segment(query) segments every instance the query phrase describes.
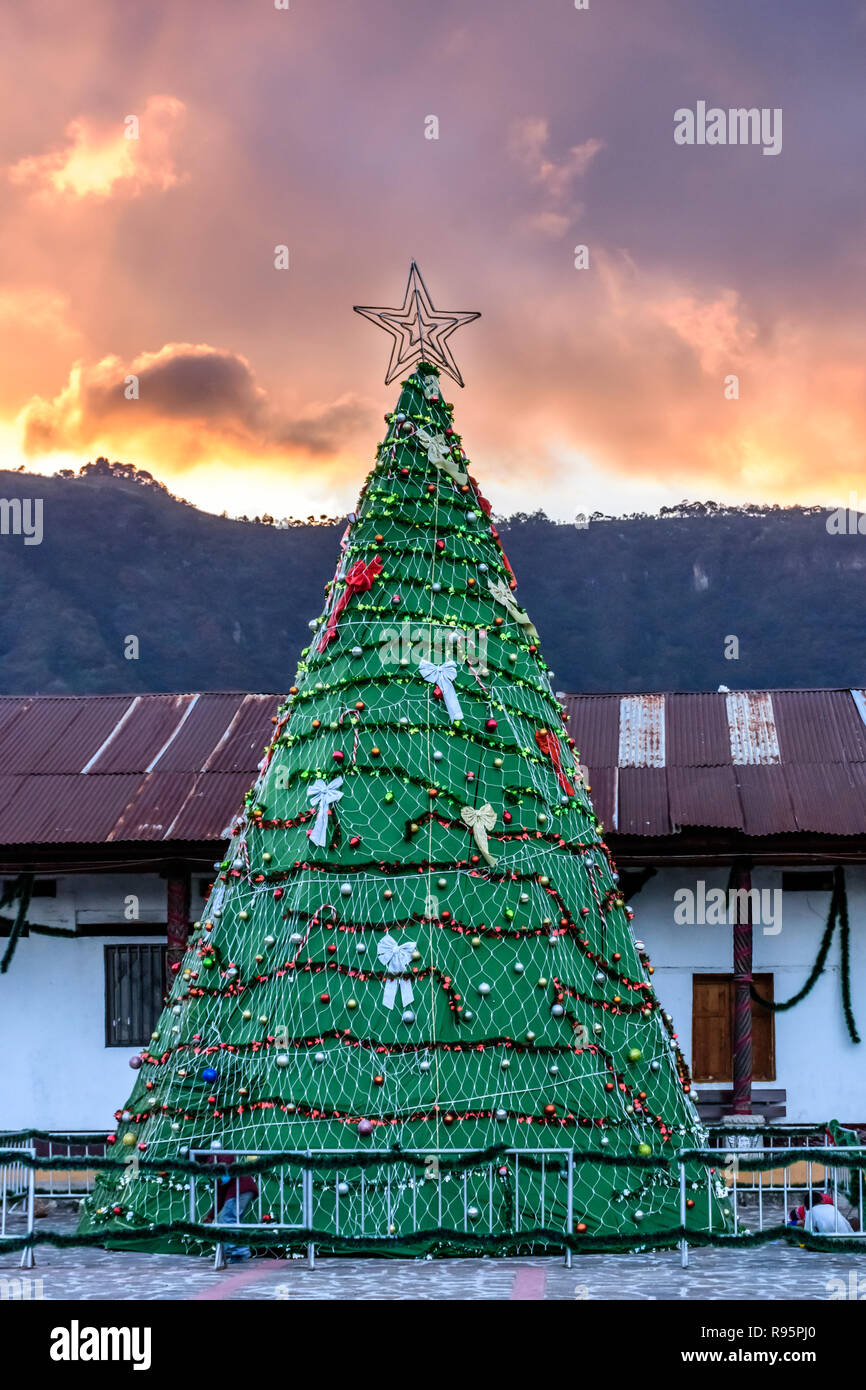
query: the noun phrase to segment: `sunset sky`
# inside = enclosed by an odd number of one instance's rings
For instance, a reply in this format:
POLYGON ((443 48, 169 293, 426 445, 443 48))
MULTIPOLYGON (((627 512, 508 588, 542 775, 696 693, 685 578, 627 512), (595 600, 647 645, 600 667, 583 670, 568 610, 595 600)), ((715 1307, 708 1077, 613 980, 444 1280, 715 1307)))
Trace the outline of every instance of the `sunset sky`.
POLYGON ((804 0, 592 0, 585 11, 567 0, 292 0, 286 11, 265 0, 154 0, 146 5, 49 0, 5 9, 0 35, 0 198, 0 467, 48 473, 104 455, 146 468, 178 494, 209 510, 296 517, 351 508, 398 390, 383 384, 390 342, 350 306, 401 304, 410 257, 418 259, 436 307, 482 311, 450 340, 467 385, 449 391, 474 472, 499 513, 543 507, 553 516, 650 509, 682 499, 837 503, 858 489, 866 507, 866 275, 863 78, 866 61, 866 3, 804 0), (676 145, 674 111, 706 106, 782 109, 782 152, 766 157, 759 145, 676 145), (139 400, 123 398, 127 375, 139 376, 139 400), (274 248, 289 246, 289 270, 274 268, 274 248), (589 268, 574 269, 576 245, 589 247, 589 268), (739 399, 726 399, 725 377, 739 377, 739 399), (439 139, 424 138, 429 116, 439 119, 439 139))

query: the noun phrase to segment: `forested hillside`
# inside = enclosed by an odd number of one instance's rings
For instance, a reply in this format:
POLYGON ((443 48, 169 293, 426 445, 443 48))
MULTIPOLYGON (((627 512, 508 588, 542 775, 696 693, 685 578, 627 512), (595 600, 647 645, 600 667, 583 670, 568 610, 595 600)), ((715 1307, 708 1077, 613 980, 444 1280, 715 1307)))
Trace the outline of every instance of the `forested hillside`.
MULTIPOLYGON (((0 534, 0 692, 57 693, 237 689, 281 691, 291 683, 298 651, 308 638, 307 620, 321 611, 323 586, 332 575, 344 520, 285 526, 266 520, 234 520, 198 511, 131 466, 98 461, 74 476, 40 477, 18 472, 0 473, 0 498, 42 498, 44 537, 40 545, 25 545, 22 535, 0 534), (130 635, 138 639, 138 659, 125 658, 130 635)), ((694 503, 658 517, 593 518, 584 526, 555 523, 539 514, 498 521, 502 541, 519 580, 518 596, 538 626, 557 688, 590 691, 866 684, 866 535, 832 533, 824 509, 725 509, 694 503), (726 639, 737 638, 739 659, 725 659, 726 639)))

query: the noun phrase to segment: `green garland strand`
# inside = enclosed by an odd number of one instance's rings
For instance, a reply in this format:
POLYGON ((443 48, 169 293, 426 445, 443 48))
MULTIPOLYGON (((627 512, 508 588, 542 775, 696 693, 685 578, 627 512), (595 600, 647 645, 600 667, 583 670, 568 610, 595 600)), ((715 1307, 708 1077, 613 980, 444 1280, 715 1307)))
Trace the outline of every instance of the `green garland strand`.
MULTIPOLYGON (((200 1161, 179 1159, 140 1159, 135 1166, 138 1170, 178 1176, 193 1174, 210 1178, 233 1177, 271 1172, 283 1166, 329 1172, 402 1164, 423 1171, 435 1155, 396 1150, 384 1154, 345 1151, 338 1155, 312 1155, 294 1150, 255 1158, 248 1161, 204 1163, 200 1161)), ((41 1158, 16 1149, 0 1149, 0 1164, 14 1162, 39 1171, 81 1169, 128 1172, 131 1162, 111 1157, 81 1156, 80 1161, 67 1158, 41 1158)), ((619 1155, 602 1152, 580 1151, 573 1154, 575 1164, 590 1163, 613 1167, 671 1169, 671 1161, 663 1156, 619 1155)), ((486 1149, 449 1158, 438 1154, 438 1169, 444 1171, 460 1171, 507 1159, 510 1151, 504 1146, 491 1146, 486 1149)), ((546 1162, 520 1153, 519 1165, 538 1172, 567 1171, 567 1162, 552 1158, 546 1162)))
MULTIPOLYGON (((283 1252, 315 1245, 320 1253, 347 1254, 391 1254, 399 1247, 428 1246, 438 1242, 443 1248, 469 1255, 524 1253, 566 1249, 579 1254, 620 1253, 674 1248, 685 1238, 689 1247, 750 1248, 778 1241, 816 1251, 832 1250, 863 1255, 866 1251, 866 1241, 811 1233, 798 1228, 779 1225, 762 1231, 728 1235, 679 1227, 665 1232, 616 1236, 577 1235, 548 1228, 533 1228, 524 1232, 507 1232, 486 1236, 444 1227, 393 1236, 342 1236, 313 1229, 293 1229, 290 1242, 270 1233, 240 1228, 244 1244, 262 1251, 283 1252)), ((212 1226, 199 1223, 181 1222, 83 1234, 38 1230, 27 1236, 0 1238, 0 1254, 11 1254, 46 1243, 58 1248, 87 1247, 118 1249, 168 1237, 182 1237, 211 1247, 237 1235, 225 1229, 216 1235, 212 1226)))
POLYGON ((32 923, 26 917, 32 894, 34 877, 33 873, 23 873, 6 885, 0 903, 0 907, 9 906, 17 900, 18 907, 15 919, 0 915, 0 926, 10 930, 10 939, 0 965, 0 973, 6 973, 11 963, 19 941, 24 934, 38 934, 59 937, 78 937, 76 928, 66 928, 32 923))
POLYGON ((750 997, 762 1007, 776 1013, 785 1011, 793 1007, 808 995, 823 972, 836 926, 840 926, 841 985, 843 1012, 848 1033, 853 1043, 858 1044, 861 1040, 856 1027, 851 1000, 850 955, 850 930, 848 913, 847 894, 843 867, 838 866, 834 871, 834 883, 827 921, 812 970, 801 989, 786 1001, 772 1001, 764 999, 750 984, 750 997))
POLYGON ((33 873, 23 873, 7 885, 0 900, 0 906, 7 906, 18 899, 18 909, 11 927, 9 942, 0 964, 0 973, 6 973, 13 957, 19 940, 27 924, 26 918, 32 893, 34 878, 33 873))
POLYGON ((844 1150, 840 1150, 840 1159, 837 1166, 833 1161, 833 1156, 820 1149, 803 1147, 784 1150, 775 1150, 770 1153, 758 1150, 720 1149, 712 1156, 708 1156, 700 1150, 682 1150, 679 1158, 706 1167, 724 1167, 729 1160, 735 1159, 742 1170, 748 1172, 768 1171, 798 1162, 811 1161, 827 1166, 836 1166, 866 1171, 866 1156, 845 1155, 844 1150))

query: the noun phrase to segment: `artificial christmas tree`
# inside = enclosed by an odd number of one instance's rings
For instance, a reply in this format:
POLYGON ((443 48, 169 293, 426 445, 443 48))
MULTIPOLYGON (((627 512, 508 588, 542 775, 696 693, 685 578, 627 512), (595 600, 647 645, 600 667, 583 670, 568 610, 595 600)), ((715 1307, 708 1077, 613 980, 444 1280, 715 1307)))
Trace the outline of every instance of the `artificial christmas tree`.
MULTIPOLYGON (((680 1224, 675 1152, 701 1142, 686 1066, 654 992, 541 652, 537 630, 516 601, 514 576, 461 446, 435 363, 421 359, 407 378, 343 541, 337 569, 244 808, 238 816, 202 921, 196 925, 116 1132, 116 1148, 145 1160, 121 1178, 102 1179, 84 1214, 87 1229, 162 1229, 190 1215, 186 1177, 157 1165, 215 1145, 238 1158, 289 1150, 314 1153, 317 1224, 350 1240, 448 1227, 454 1238, 430 1237, 430 1247, 462 1248, 458 1235, 479 1223, 490 1237, 546 1225, 562 1230, 566 1185, 529 1162, 515 1191, 515 1158, 506 1156, 490 1183, 490 1148, 598 1154, 574 1172, 573 1230, 635 1241, 680 1224), (393 1149, 467 1154, 465 1166, 430 1180, 411 1168, 351 1170, 351 1157, 393 1149)), ((724 1195, 697 1168, 688 1173, 697 1226, 724 1195)), ((263 1177, 262 1221, 287 1199, 263 1177)), ((449 363, 421 331, 415 350, 449 363)))

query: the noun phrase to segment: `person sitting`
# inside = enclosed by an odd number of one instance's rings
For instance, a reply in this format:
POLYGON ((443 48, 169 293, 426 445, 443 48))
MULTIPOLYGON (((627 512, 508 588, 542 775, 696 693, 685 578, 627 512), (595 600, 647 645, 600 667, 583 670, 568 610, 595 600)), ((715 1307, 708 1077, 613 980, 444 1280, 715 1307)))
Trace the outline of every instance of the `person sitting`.
POLYGON ((812 1233, 827 1234, 853 1234, 853 1228, 848 1220, 837 1208, 830 1193, 824 1192, 819 1194, 806 1194, 804 1201, 804 1212, 803 1229, 812 1233))

